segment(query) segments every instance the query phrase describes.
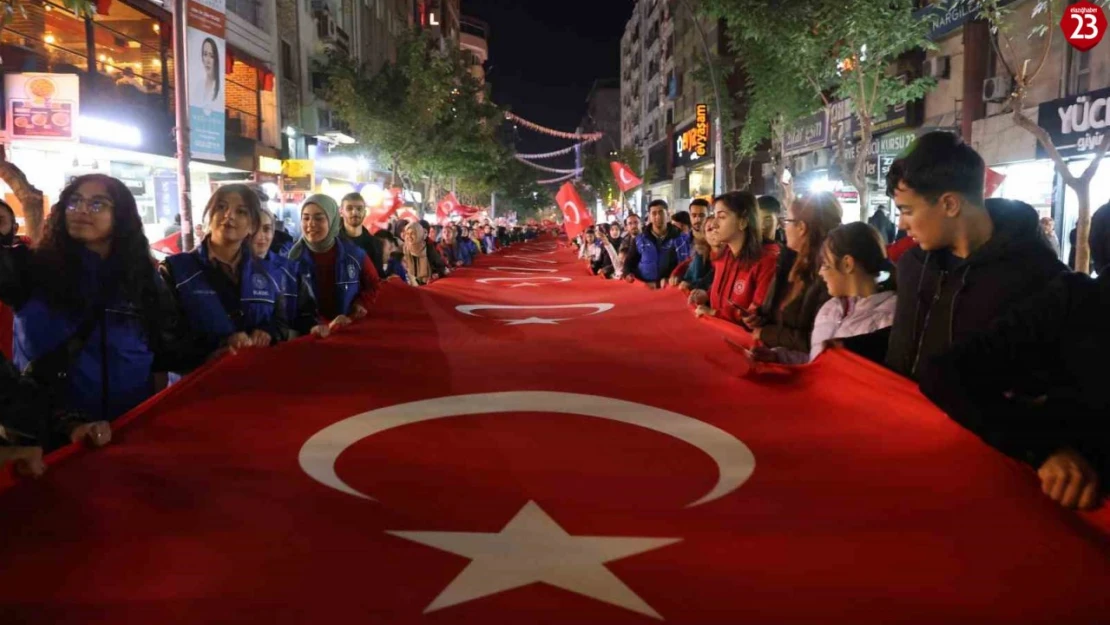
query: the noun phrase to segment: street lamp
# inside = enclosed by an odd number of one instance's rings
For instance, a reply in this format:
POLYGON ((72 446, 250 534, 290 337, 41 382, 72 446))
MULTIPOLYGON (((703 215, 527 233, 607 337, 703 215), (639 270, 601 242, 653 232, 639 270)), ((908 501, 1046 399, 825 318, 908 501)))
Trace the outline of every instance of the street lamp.
POLYGON ((717 75, 714 65, 712 55, 707 42, 707 36, 688 0, 680 0, 681 5, 686 9, 698 32, 699 38, 709 71, 712 84, 715 102, 714 137, 715 162, 714 191, 715 195, 722 195, 724 191, 724 185, 726 172, 724 154, 724 137, 722 125, 722 114, 723 110, 717 75))

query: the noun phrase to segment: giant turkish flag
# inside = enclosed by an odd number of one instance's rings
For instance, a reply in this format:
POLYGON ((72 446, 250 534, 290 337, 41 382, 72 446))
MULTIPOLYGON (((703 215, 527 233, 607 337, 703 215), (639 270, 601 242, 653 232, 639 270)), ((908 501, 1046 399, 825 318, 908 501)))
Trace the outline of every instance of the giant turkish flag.
POLYGON ((546 240, 511 248, 421 290, 387 283, 370 318, 330 337, 241 352, 195 374, 122 419, 108 448, 62 451, 43 478, 19 483, 0 494, 0 623, 79 624, 576 624, 787 624, 882 625, 1107 623, 1110 544, 1093 522, 1105 521, 1106 511, 1084 517, 1062 509, 1042 495, 1034 472, 993 451, 934 409, 909 382, 835 349, 808 367, 737 378, 735 354, 722 339, 748 340, 739 327, 695 318, 679 294, 590 277, 569 252, 546 240))
POLYGON ((561 187, 556 196, 557 201, 562 212, 568 236, 572 239, 594 223, 593 219, 586 207, 585 203, 580 196, 572 183, 568 182, 561 187))

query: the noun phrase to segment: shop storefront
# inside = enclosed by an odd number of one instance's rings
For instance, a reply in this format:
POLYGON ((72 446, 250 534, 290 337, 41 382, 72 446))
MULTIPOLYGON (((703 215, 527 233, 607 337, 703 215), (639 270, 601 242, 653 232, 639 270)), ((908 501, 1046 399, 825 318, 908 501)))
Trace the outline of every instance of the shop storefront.
MULTIPOLYGON (((1061 156, 1068 160, 1069 171, 1076 177, 1085 171, 1094 154, 1103 142, 1110 141, 1110 87, 1082 94, 1070 96, 1041 104, 1038 109, 1038 125, 1047 131, 1061 156)), ((1054 182, 1044 186, 1049 190, 1062 189, 1063 202, 1052 203, 1056 208, 1050 214, 1055 218, 1064 258, 1068 257, 1070 249, 1069 233, 1077 225, 1079 214, 1078 198, 1074 190, 1063 184, 1063 179, 1056 174, 1053 164, 1043 146, 1038 141, 1036 166, 1042 180, 1047 177, 1054 182)), ((1092 213, 1110 200, 1110 166, 1104 158, 1089 187, 1092 213)), ((1014 197, 1005 192, 1005 186, 1012 182, 1009 174, 1004 184, 1004 197, 1014 197)), ((1022 186, 1026 182, 1014 182, 1022 186)), ((1058 199, 1060 194, 1053 194, 1058 199)))
MULTIPOLYGON (((845 169, 855 163, 861 132, 858 120, 851 112, 849 101, 839 101, 803 120, 786 134, 784 146, 791 163, 795 192, 800 197, 816 192, 833 192, 841 202, 845 223, 858 221, 862 215, 859 192, 850 181, 850 175, 845 169)), ((875 134, 871 141, 868 160, 865 172, 868 183, 868 216, 880 208, 887 208, 894 219, 897 213, 885 191, 885 177, 894 159, 908 147, 916 137, 916 132, 910 127, 920 123, 921 107, 917 102, 898 107, 892 107, 874 120, 875 134)))
POLYGON ((673 211, 687 210, 688 203, 697 197, 711 199, 714 193, 715 171, 711 137, 711 123, 708 112, 708 105, 698 103, 693 121, 675 129, 671 155, 671 160, 675 169, 675 193, 673 211))
MULTIPOLYGON (((43 191, 46 206, 52 205, 68 183, 78 176, 94 173, 109 175, 124 182, 134 195, 148 238, 153 241, 164 237, 166 229, 174 223, 174 218, 179 212, 179 196, 176 160, 171 157, 85 143, 61 143, 41 141, 14 141, 9 147, 9 159, 25 173, 32 184, 43 191)), ((197 223, 211 194, 212 179, 236 172, 224 167, 195 162, 190 166, 191 184, 193 191, 193 220, 197 223)), ((0 194, 13 205, 18 206, 9 188, 0 181, 0 194)))

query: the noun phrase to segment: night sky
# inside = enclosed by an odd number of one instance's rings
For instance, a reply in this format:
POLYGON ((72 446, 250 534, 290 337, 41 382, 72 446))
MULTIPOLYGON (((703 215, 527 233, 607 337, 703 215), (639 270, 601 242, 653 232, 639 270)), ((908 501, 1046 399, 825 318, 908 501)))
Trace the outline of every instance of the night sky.
MULTIPOLYGON (((462 0, 462 14, 484 20, 490 24, 490 62, 486 65, 495 103, 533 122, 562 131, 573 132, 585 113, 585 99, 595 78, 619 78, 620 40, 632 12, 635 0, 561 0, 554 2, 539 0, 462 0)), ((540 134, 520 128, 518 148, 523 153, 548 152, 568 147, 572 142, 540 134)), ((564 168, 573 167, 573 155, 567 158, 544 160, 543 165, 564 168)))

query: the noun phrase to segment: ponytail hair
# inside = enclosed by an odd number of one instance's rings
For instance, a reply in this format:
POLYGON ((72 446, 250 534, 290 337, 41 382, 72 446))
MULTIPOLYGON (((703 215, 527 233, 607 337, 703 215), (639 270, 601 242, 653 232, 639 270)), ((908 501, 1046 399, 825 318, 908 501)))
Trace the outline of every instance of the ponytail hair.
POLYGON ((720 204, 747 224, 743 232, 744 244, 738 259, 742 262, 753 263, 758 261, 762 255, 762 239, 761 228, 756 197, 751 193, 744 191, 733 191, 714 198, 714 205, 720 204))
POLYGON ((797 220, 806 225, 806 234, 797 251, 797 257, 789 277, 790 282, 809 284, 816 280, 820 263, 820 255, 829 233, 840 226, 843 214, 841 206, 833 193, 821 192, 796 200, 792 206, 792 210, 797 220))

